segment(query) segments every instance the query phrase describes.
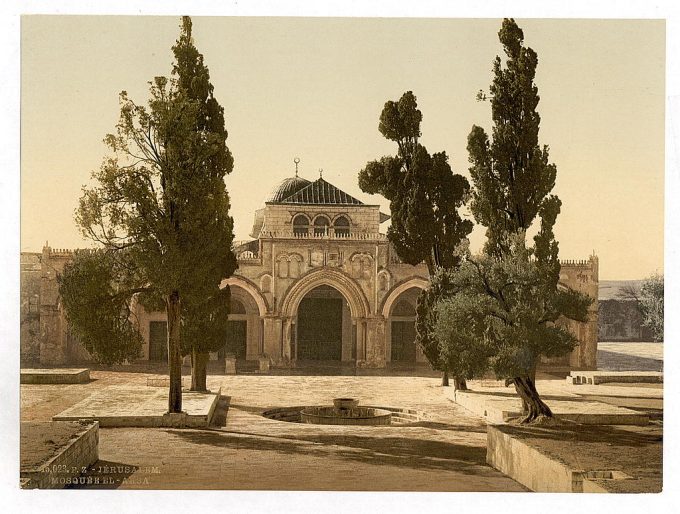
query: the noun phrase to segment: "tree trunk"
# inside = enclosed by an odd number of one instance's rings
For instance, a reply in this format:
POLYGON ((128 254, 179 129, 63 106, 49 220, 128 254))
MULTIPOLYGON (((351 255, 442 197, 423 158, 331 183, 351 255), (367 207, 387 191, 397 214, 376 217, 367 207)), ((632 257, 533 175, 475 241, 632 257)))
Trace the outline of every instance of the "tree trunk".
POLYGON ((444 387, 448 387, 449 385, 449 375, 448 370, 444 370, 442 373, 442 384, 440 384, 444 387))
POLYGON ((182 361, 180 343, 180 323, 181 317, 180 296, 178 291, 174 291, 166 298, 166 308, 168 324, 168 348, 169 386, 168 409, 169 413, 178 413, 182 412, 182 384, 181 367, 182 361))
POLYGON ((520 422, 524 424, 529 423, 539 423, 553 418, 553 414, 551 410, 541 399, 536 389, 534 380, 529 376, 513 377, 513 381, 516 390, 523 402, 525 416, 520 422))
POLYGON ((207 375, 207 363, 209 359, 209 353, 200 353, 193 347, 191 356, 192 362, 191 391, 207 391, 206 383, 207 375))
POLYGON ((463 391, 468 390, 466 379, 462 377, 456 376, 454 376, 454 389, 463 391))

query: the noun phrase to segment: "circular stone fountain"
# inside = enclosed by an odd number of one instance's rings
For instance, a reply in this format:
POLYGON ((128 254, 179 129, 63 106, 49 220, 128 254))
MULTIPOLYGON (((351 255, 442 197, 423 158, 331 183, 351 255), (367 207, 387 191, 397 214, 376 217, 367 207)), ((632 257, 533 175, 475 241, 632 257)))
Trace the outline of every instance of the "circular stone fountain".
POLYGON ((333 400, 334 406, 317 406, 304 408, 300 413, 302 422, 311 424, 344 425, 382 426, 391 424, 392 411, 371 407, 360 407, 358 399, 348 398, 338 398, 333 400))

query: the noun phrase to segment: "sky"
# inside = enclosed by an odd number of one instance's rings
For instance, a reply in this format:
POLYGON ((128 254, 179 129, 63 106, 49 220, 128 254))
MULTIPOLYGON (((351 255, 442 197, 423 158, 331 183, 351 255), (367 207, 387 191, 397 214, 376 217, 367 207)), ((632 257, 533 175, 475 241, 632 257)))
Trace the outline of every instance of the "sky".
MULTIPOLYGON (((378 131, 378 119, 384 103, 412 89, 423 114, 421 142, 432 152, 446 150, 454 171, 469 177, 466 140, 473 123, 491 130, 490 103, 475 101, 477 91, 488 88, 492 78, 492 61, 502 51, 497 35, 501 19, 193 17, 193 37, 210 70, 215 96, 225 109, 228 145, 235 157, 234 171, 225 179, 231 197, 236 239, 248 239, 254 213, 278 182, 294 174, 293 158, 300 157, 300 175, 313 181, 322 167, 325 179, 366 203, 379 204, 389 214, 389 203, 381 197, 364 194, 357 185, 357 173, 369 161, 397 151, 378 131)), ((615 20, 517 19, 528 45, 538 53, 537 85, 541 99, 538 108, 541 118, 540 143, 550 146, 550 156, 558 170, 555 192, 564 203, 556 227, 561 259, 585 259, 594 252, 600 258, 600 280, 641 278, 663 270, 664 186, 665 25, 663 20, 615 20)), ((114 129, 119 114, 118 93, 124 89, 140 104, 148 99, 148 82, 156 75, 169 75, 172 62, 171 48, 179 33, 179 17, 132 16, 23 16, 21 20, 21 251, 40 251, 47 240, 52 248, 77 248, 91 245, 81 237, 72 217, 83 188, 108 152, 101 140, 114 129)), ((484 239, 483 228, 476 228, 471 237, 472 249, 480 248, 484 239)))

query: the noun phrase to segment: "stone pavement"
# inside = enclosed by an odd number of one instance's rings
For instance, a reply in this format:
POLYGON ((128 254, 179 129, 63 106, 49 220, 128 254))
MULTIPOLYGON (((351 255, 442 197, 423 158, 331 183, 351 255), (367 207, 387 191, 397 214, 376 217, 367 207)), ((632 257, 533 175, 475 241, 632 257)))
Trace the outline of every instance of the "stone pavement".
POLYGON ((643 342, 598 342, 597 361, 598 369, 612 371, 663 371, 663 343, 643 342))
POLYGON ((219 393, 185 392, 182 401, 182 410, 187 414, 181 416, 187 425, 169 424, 166 414, 168 410, 168 388, 133 385, 111 385, 95 393, 53 417, 54 421, 73 421, 84 419, 99 421, 100 427, 161 426, 181 426, 206 427, 219 398, 219 393))
MULTIPOLYGON (((218 425, 209 430, 150 428, 104 428, 100 430, 100 460, 90 473, 111 478, 111 483, 99 487, 183 489, 369 490, 382 491, 524 491, 524 487, 486 465, 486 427, 482 421, 444 398, 436 378, 412 377, 238 376, 212 376, 207 383, 211 391, 222 387, 222 412, 216 414, 218 425), (271 420, 260 416, 265 409, 284 406, 331 404, 332 397, 355 396, 365 405, 411 408, 427 412, 429 419, 406 426, 378 427, 350 427, 305 425, 271 420)), ((149 374, 92 371, 94 382, 77 386, 22 386, 22 419, 46 419, 83 398, 112 384, 145 384, 149 374)))

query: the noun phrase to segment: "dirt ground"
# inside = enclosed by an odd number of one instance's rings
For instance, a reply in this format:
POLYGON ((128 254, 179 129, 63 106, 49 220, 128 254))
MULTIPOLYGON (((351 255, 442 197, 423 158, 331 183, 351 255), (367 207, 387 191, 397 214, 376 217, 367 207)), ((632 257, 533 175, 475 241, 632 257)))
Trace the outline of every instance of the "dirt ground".
POLYGON ((45 463, 53 457, 71 441, 87 428, 77 422, 22 422, 20 429, 20 466, 22 471, 34 469, 45 463))
POLYGON ((508 425, 501 428, 504 432, 510 433, 565 464, 573 470, 594 471, 622 471, 633 478, 622 480, 600 480, 596 482, 611 492, 632 493, 656 493, 662 490, 662 423, 657 421, 645 426, 611 425, 582 425, 562 423, 554 426, 530 426, 508 425))

